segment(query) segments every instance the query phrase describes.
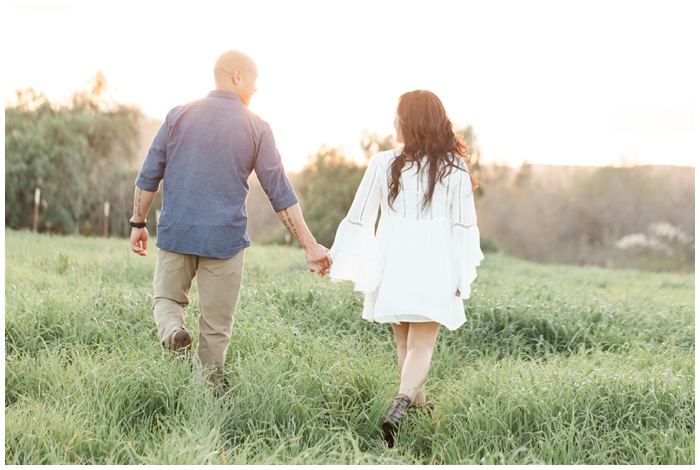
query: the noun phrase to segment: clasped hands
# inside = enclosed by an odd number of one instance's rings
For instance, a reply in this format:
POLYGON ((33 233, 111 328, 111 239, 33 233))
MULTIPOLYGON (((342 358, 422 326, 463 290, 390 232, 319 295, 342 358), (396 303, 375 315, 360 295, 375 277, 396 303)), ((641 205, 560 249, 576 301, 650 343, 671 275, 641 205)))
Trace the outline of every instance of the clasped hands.
POLYGON ((308 266, 311 272, 317 273, 319 276, 323 277, 329 272, 332 261, 329 255, 329 251, 330 250, 319 244, 317 244, 306 251, 305 255, 308 266))

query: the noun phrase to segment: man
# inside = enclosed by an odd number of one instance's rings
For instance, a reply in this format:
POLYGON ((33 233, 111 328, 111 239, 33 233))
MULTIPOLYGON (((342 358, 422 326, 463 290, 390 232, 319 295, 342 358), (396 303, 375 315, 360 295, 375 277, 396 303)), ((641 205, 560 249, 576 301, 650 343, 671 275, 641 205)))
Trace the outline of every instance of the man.
POLYGON ((148 233, 145 227, 146 218, 161 180, 163 180, 163 205, 158 225, 158 254, 154 280, 154 315, 160 343, 172 351, 182 351, 190 348, 194 338, 192 332, 184 328, 185 308, 190 302, 188 295, 193 279, 197 275, 200 304, 198 359, 213 383, 220 378, 230 340, 235 310, 239 296, 244 264, 244 251, 250 244, 245 203, 248 192, 247 179, 254 170, 280 220, 302 246, 310 270, 323 276, 329 269, 327 249, 317 243, 307 227, 295 194, 285 174, 270 126, 247 108, 256 90, 257 67, 249 57, 237 51, 228 51, 219 57, 214 68, 216 88, 206 98, 172 109, 154 138, 136 182, 130 242, 133 252, 143 256, 147 254, 148 233))

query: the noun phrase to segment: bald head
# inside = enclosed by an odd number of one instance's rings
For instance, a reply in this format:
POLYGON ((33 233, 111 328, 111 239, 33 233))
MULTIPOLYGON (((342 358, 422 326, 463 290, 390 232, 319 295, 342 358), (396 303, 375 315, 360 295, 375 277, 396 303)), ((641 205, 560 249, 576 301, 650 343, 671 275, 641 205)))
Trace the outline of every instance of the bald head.
POLYGON ((253 93, 256 91, 255 80, 257 77, 257 67, 250 57, 238 51, 231 50, 224 53, 217 59, 214 68, 214 76, 217 90, 231 91, 237 94, 245 105, 248 105, 253 93))

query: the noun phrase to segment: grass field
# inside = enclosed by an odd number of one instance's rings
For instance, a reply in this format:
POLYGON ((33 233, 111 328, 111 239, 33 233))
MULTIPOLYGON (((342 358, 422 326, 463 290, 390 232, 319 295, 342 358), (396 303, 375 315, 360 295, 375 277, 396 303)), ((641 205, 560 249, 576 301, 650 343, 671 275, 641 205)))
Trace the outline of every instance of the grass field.
MULTIPOLYGON (((188 361, 171 361, 157 342, 151 310, 155 245, 146 259, 130 253, 127 240, 48 236, 6 231, 5 392, 5 464, 498 464, 694 464, 695 423, 694 374, 694 275, 659 274, 533 264, 494 254, 482 263, 471 300, 465 302, 468 322, 456 332, 441 330, 426 391, 437 407, 433 417, 415 416, 401 428, 395 449, 386 449, 378 427, 399 385, 390 327, 361 321, 362 298, 349 283, 332 283, 309 274, 300 249, 256 246, 247 251, 246 273, 226 366, 231 388, 217 400, 188 361)), ((198 313, 196 287, 187 326, 195 331, 198 313)))

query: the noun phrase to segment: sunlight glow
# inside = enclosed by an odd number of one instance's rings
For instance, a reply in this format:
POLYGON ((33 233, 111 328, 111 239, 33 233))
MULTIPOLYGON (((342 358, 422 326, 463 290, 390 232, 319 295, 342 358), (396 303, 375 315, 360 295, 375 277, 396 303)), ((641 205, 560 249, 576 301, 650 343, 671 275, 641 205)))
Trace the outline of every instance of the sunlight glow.
POLYGON ((165 19, 161 3, 95 2, 64 2, 46 6, 7 2, 3 6, 2 42, 6 44, 2 82, 6 101, 19 89, 31 87, 58 101, 81 89, 100 70, 106 77, 112 94, 120 102, 138 105, 149 116, 161 120, 171 107, 202 97, 213 88, 212 67, 218 55, 229 48, 244 51, 256 61, 261 76, 250 108, 271 124, 287 170, 298 170, 321 145, 345 148, 352 157, 363 159, 359 144, 363 128, 385 135, 393 134, 393 116, 400 93, 423 87, 438 94, 456 126, 473 125, 484 161, 592 165, 617 164, 623 159, 641 164, 693 165, 700 153, 698 142, 696 50, 693 45, 700 43, 690 10, 693 2, 648 3, 634 2, 579 3, 544 1, 526 2, 453 2, 437 0, 427 8, 407 2, 304 2, 261 1, 243 5, 202 1, 193 6, 169 3, 165 19))

